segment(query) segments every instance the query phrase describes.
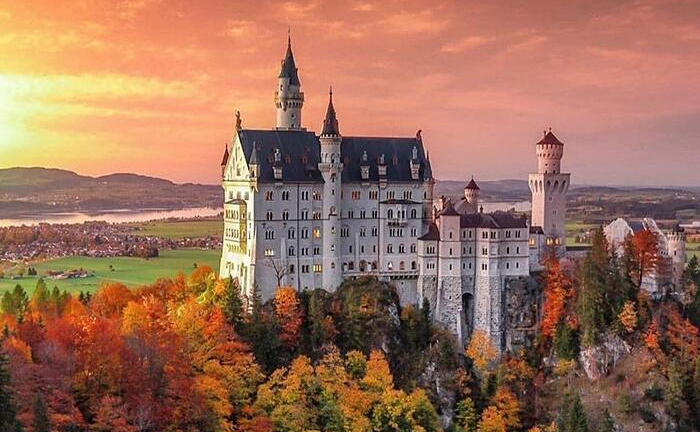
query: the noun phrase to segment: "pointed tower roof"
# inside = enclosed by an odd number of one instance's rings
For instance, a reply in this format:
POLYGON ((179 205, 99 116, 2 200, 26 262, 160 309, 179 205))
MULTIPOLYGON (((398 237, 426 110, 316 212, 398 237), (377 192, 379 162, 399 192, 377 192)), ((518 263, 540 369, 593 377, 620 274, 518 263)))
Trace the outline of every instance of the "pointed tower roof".
POLYGON ((222 159, 221 166, 225 166, 227 163, 229 157, 229 153, 228 146, 226 143, 225 147, 225 151, 222 159))
POLYGON ((429 156, 429 151, 426 151, 426 163, 424 176, 428 179, 432 179, 433 177, 431 164, 429 156))
POLYGON ((559 145, 563 145, 563 144, 552 132, 550 127, 549 131, 545 131, 543 139, 536 144, 542 144, 559 145))
POLYGON ((340 136, 339 126, 335 110, 333 104, 332 95, 333 95, 331 86, 329 93, 329 101, 323 127, 321 134, 323 136, 340 136))
POLYGON ((300 81, 298 75, 298 70, 296 66, 291 46, 291 37, 289 34, 288 39, 288 45, 285 57, 282 63, 281 70, 278 78, 290 78, 290 84, 300 86, 300 81))
POLYGON ((470 181, 466 187, 464 188, 467 189, 476 190, 480 190, 480 189, 474 180, 473 176, 470 181))
POLYGON ((459 216, 459 214, 455 209, 453 204, 451 200, 448 200, 445 207, 440 214, 440 216, 459 216))

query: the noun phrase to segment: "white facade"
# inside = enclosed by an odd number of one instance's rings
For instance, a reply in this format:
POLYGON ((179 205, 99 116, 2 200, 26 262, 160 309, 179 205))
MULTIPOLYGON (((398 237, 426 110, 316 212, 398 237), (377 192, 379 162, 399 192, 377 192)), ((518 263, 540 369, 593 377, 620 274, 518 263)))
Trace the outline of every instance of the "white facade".
POLYGON ((538 169, 537 173, 530 174, 528 183, 532 194, 532 207, 531 226, 536 227, 541 227, 545 234, 547 246, 552 246, 558 258, 564 255, 566 241, 565 224, 566 202, 566 194, 570 185, 570 174, 561 172, 561 160, 563 156, 563 145, 550 130, 536 146, 536 151, 538 162, 538 169))

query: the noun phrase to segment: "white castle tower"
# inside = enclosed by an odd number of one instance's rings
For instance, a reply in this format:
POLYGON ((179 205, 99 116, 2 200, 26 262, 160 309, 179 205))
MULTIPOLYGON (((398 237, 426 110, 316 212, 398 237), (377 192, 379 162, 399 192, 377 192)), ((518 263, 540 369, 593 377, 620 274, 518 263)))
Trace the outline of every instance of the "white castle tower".
POLYGON ((480 189, 472 176, 471 180, 465 188, 464 191, 465 200, 471 205, 472 205, 475 210, 478 209, 479 193, 480 189))
POLYGON ((536 144, 536 151, 538 162, 538 172, 529 175, 529 185, 532 195, 532 206, 531 227, 541 227, 546 237, 546 245, 552 247, 557 256, 562 257, 565 251, 565 226, 566 196, 570 183, 570 174, 561 172, 561 160, 563 156, 563 143, 556 138, 551 130, 545 131, 543 139, 536 144))
POLYGON ((684 288, 682 284, 686 261, 686 238, 684 230, 677 226, 667 235, 668 243, 668 254, 671 261, 671 281, 676 291, 681 292, 684 288))
POLYGON ((304 130, 301 125, 301 117, 304 98, 304 93, 300 91, 301 86, 291 47, 291 37, 289 37, 286 55, 282 62, 281 69, 278 79, 278 88, 275 94, 275 102, 277 110, 277 114, 276 129, 285 130, 304 130))
POLYGON ((329 102, 322 131, 319 137, 320 145, 320 162, 318 166, 324 181, 323 190, 323 269, 322 284, 324 289, 330 292, 334 291, 342 283, 342 273, 340 244, 341 176, 343 166, 341 159, 341 143, 342 139, 336 114, 333 104, 331 88, 329 95, 329 102))

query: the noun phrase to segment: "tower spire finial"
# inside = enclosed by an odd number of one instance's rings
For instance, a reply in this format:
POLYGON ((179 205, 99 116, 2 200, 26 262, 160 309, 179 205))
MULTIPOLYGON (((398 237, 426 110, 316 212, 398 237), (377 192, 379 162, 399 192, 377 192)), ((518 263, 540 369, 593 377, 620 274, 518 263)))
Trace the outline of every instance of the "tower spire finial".
POLYGON ((288 27, 288 46, 291 46, 291 29, 292 28, 288 27))

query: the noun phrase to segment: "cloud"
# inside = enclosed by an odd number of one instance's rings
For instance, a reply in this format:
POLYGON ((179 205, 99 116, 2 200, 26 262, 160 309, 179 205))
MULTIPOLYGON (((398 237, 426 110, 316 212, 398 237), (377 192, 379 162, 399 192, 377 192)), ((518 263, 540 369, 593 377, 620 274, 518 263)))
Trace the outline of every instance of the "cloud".
POLYGON ((392 13, 384 19, 377 23, 376 28, 389 33, 406 34, 434 34, 439 33, 446 29, 449 23, 449 19, 435 16, 434 10, 429 9, 418 11, 401 11, 397 13, 392 13))
POLYGON ((364 12, 369 12, 375 10, 375 5, 371 3, 357 3, 352 9, 353 11, 364 12))
POLYGON ((457 53, 473 49, 480 46, 495 40, 495 37, 473 36, 469 36, 455 42, 446 44, 441 47, 441 52, 453 53, 457 53))
POLYGON ((259 31, 259 27, 257 23, 249 20, 245 20, 231 19, 226 22, 224 33, 227 36, 234 38, 242 38, 249 37, 255 34, 259 31))
POLYGON ((116 7, 117 11, 117 16, 122 19, 127 20, 133 19, 140 12, 145 9, 158 4, 163 0, 123 0, 118 3, 116 7))

